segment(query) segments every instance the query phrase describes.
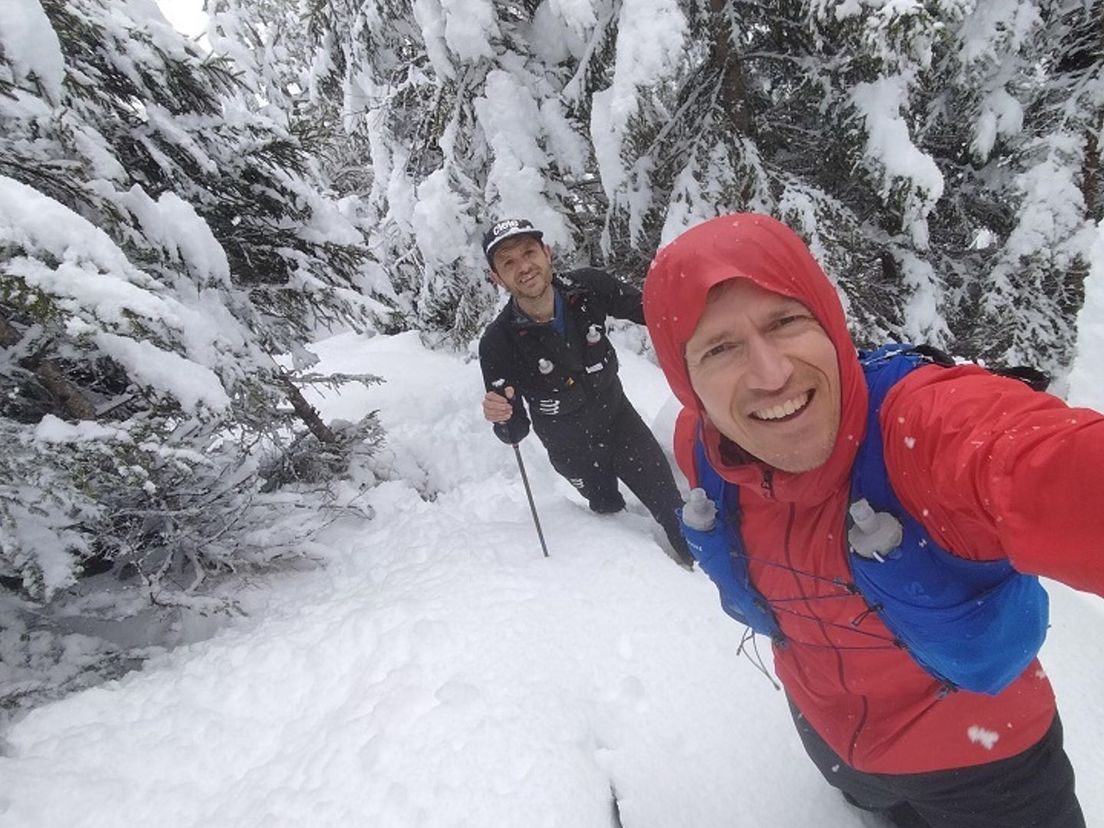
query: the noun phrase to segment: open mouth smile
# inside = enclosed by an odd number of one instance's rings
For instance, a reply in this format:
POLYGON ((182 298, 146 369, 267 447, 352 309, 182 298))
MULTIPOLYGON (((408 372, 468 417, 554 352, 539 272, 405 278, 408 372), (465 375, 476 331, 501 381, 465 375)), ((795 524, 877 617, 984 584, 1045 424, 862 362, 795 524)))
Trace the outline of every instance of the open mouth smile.
POLYGON ((755 420, 766 422, 784 422, 796 418, 807 408, 813 397, 814 392, 810 390, 779 404, 751 412, 748 416, 755 420))

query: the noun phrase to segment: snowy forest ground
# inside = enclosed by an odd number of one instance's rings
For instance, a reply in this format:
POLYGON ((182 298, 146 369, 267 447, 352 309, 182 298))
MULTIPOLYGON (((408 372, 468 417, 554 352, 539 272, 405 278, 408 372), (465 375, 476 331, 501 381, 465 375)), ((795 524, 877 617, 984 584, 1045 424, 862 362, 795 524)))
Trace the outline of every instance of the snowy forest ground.
MULTIPOLYGON (((623 828, 789 828, 862 824, 803 756, 782 696, 750 662, 736 653, 743 629, 723 615, 707 577, 676 567, 659 546, 659 532, 635 499, 620 516, 594 516, 550 467, 538 442, 529 438, 521 446, 552 557, 542 558, 514 457, 491 433, 479 414, 481 384, 476 361, 426 350, 416 334, 368 337, 344 333, 318 344, 323 370, 379 373, 386 383, 315 399, 325 418, 355 419, 378 408, 388 441, 373 462, 386 481, 362 495, 376 512, 373 520, 343 518, 315 539, 326 566, 263 581, 237 596, 248 615, 202 640, 153 660, 140 672, 35 710, 11 728, 0 764, 0 825, 39 828, 70 826, 372 826, 376 828, 614 827, 613 790, 623 828)), ((1104 601, 1052 584, 1052 626, 1042 659, 1055 685, 1089 826, 1104 825, 1104 724, 1099 701, 1104 690, 1104 601)), ((672 400, 657 368, 635 353, 640 331, 631 329, 617 336, 627 392, 667 445, 672 400)))

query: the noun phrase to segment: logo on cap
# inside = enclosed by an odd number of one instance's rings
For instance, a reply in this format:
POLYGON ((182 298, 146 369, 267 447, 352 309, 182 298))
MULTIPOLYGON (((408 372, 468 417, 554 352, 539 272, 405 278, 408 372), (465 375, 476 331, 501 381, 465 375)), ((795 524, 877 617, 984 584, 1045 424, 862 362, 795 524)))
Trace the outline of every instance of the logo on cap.
POLYGON ((529 235, 540 241, 543 237, 543 233, 535 228, 529 220, 523 219, 506 219, 496 223, 487 230, 483 238, 483 250, 489 264, 493 267, 493 250, 500 243, 511 237, 521 235, 529 235))

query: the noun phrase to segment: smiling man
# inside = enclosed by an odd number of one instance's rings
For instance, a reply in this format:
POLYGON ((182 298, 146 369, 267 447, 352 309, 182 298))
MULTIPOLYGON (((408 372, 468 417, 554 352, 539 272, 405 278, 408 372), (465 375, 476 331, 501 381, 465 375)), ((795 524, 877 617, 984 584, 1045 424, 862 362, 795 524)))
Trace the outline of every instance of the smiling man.
POLYGON ((640 292, 599 270, 586 268, 554 276, 550 247, 543 243, 543 234, 525 219, 511 219, 498 222, 484 234, 483 248, 492 281, 509 291, 511 299, 481 337, 479 353, 486 389, 482 411, 500 440, 515 445, 528 434, 530 422, 546 449, 553 467, 577 489, 596 513, 613 513, 626 506, 618 485, 619 478, 640 499, 666 533, 676 559, 685 566, 693 565, 675 515, 682 501, 660 445, 625 396, 618 375, 617 355, 606 334, 607 316, 644 323, 640 292))
POLYGON ((797 234, 771 217, 737 213, 695 226, 659 252, 644 284, 644 311, 662 369, 683 407, 676 429, 676 457, 692 486, 702 488, 718 510, 714 521, 687 520, 683 527, 691 549, 719 589, 724 610, 773 642, 774 661, 805 749, 826 778, 851 803, 891 825, 939 828, 1080 828, 1084 825, 1050 683, 1036 656, 1047 628, 1047 598, 1035 575, 1044 574, 1099 595, 1104 589, 1104 509, 1104 417, 973 365, 958 365, 907 345, 857 353, 836 291, 797 234))
POLYGON ((791 472, 804 472, 823 464, 831 452, 840 420, 840 382, 834 346, 814 316, 800 301, 773 293, 747 280, 722 281, 708 296, 704 311, 685 349, 690 380, 712 423, 738 445, 772 467, 791 472), (779 360, 775 355, 784 351, 790 358, 779 360))

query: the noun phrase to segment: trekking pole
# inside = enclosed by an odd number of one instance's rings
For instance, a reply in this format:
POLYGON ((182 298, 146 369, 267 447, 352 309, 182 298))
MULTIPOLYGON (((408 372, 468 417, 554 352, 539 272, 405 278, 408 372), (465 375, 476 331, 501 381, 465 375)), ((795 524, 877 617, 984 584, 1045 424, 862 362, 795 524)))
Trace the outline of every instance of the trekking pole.
MULTIPOLYGON (((547 546, 544 539, 542 530, 522 458, 518 442, 511 442, 513 448, 525 490, 544 557, 549 557, 547 546)), ((511 398, 506 396, 506 380, 500 378, 491 383, 491 387, 498 393, 507 398, 516 414, 521 405, 520 399, 515 396, 511 398)))
POLYGON ((549 553, 544 539, 542 530, 522 458, 518 444, 512 444, 526 493, 538 536, 540 541, 544 557, 549 557, 549 553))

